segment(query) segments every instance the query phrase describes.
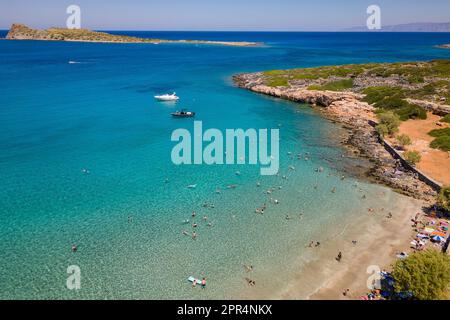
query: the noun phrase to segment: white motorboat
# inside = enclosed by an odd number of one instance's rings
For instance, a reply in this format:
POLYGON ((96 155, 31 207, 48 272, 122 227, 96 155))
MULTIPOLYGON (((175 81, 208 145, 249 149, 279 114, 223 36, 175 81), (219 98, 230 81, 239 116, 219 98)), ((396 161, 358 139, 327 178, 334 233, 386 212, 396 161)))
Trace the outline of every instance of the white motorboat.
POLYGON ((174 101, 179 100, 179 97, 175 95, 177 94, 175 92, 171 94, 158 95, 154 96, 154 98, 160 101, 174 101))

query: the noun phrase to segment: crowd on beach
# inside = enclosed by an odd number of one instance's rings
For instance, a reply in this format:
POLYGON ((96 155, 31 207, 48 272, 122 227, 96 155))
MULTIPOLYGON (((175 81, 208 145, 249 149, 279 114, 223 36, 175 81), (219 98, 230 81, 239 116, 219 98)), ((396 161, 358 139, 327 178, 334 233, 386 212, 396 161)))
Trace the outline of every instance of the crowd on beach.
MULTIPOLYGON (((410 243, 410 247, 406 251, 397 252, 396 259, 406 259, 411 252, 416 252, 428 249, 438 250, 444 252, 449 251, 448 244, 450 238, 449 229, 449 217, 435 205, 423 212, 419 212, 411 219, 412 225, 411 225, 414 235, 410 243)), ((398 293, 393 293, 393 288, 395 280, 389 272, 383 269, 380 273, 380 277, 383 284, 382 288, 375 288, 359 298, 362 300, 375 300, 398 299, 408 299, 412 297, 410 293, 406 292, 398 293)), ((347 295, 343 293, 344 297, 347 295)))

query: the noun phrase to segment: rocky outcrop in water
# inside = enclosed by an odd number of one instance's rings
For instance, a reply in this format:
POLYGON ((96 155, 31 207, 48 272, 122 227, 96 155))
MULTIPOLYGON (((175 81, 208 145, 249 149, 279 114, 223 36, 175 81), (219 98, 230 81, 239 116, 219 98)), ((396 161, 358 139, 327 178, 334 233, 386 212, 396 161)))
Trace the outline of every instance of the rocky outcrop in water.
POLYGON ((56 33, 52 34, 46 30, 38 30, 32 29, 22 24, 13 24, 10 29, 5 39, 14 40, 64 40, 63 36, 56 33))
POLYGON ((256 46, 260 45, 259 43, 249 42, 214 41, 202 40, 173 40, 155 39, 141 38, 129 36, 111 34, 104 32, 93 31, 85 29, 83 29, 50 28, 46 30, 39 30, 30 28, 22 24, 13 24, 10 29, 6 37, 9 40, 32 40, 55 41, 67 41, 90 42, 115 43, 151 43, 155 44, 166 43, 179 43, 202 44, 234 46, 256 46))

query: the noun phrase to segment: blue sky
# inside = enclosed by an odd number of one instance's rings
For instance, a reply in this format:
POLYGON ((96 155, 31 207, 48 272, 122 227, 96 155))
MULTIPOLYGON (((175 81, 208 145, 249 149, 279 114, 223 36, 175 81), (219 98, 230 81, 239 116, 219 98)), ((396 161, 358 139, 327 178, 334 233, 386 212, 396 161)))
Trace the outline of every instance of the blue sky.
POLYGON ((0 29, 8 29, 13 22, 20 22, 36 28, 45 28, 53 26, 65 26, 67 5, 78 4, 82 11, 82 27, 91 29, 104 30, 253 30, 262 31, 266 30, 285 31, 338 30, 349 27, 364 25, 367 17, 366 8, 373 3, 379 5, 382 10, 382 24, 387 25, 414 22, 450 22, 450 0, 369 0, 270 0, 140 0, 131 0, 125 1, 107 0, 0 0, 0 29))

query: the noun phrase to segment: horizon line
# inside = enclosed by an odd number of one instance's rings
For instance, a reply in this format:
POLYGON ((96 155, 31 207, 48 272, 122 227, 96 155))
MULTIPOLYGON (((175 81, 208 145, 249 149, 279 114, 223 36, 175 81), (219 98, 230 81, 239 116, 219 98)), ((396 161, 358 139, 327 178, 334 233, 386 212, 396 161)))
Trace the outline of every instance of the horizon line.
MULTIPOLYGON (((80 28, 92 31, 105 32, 217 32, 238 33, 242 32, 253 33, 315 33, 378 33, 450 33, 450 31, 393 31, 380 29, 378 30, 350 30, 346 29, 338 30, 206 30, 198 30, 176 29, 170 30, 148 29, 139 29, 135 30, 129 29, 96 29, 80 28)), ((9 31, 11 28, 0 28, 0 31, 9 31)), ((45 30, 51 28, 63 28, 61 27, 50 27, 45 29, 36 29, 39 30, 45 30)))

